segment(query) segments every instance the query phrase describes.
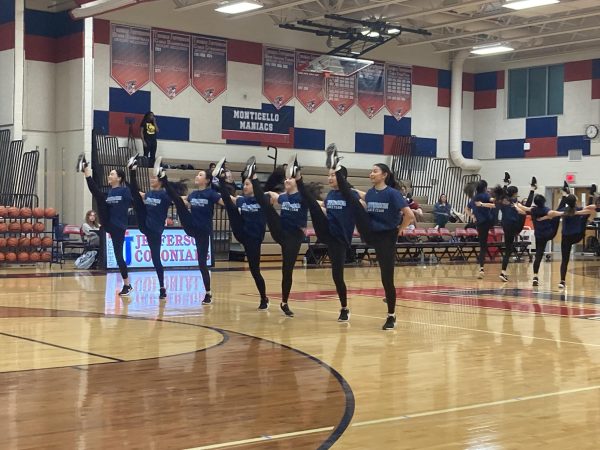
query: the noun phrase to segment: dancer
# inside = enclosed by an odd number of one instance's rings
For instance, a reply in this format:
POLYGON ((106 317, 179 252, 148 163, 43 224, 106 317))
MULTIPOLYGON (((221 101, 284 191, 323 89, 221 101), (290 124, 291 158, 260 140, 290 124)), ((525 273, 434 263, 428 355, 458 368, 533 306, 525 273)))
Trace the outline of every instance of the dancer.
MULTIPOLYGON (((329 168, 328 183, 331 188, 324 203, 325 213, 315 197, 304 184, 301 173, 297 174, 296 178, 298 189, 309 208, 315 233, 319 241, 327 245, 328 252, 331 262, 332 276, 341 305, 340 314, 338 318, 338 322, 348 322, 350 318, 350 313, 347 300, 347 289, 344 279, 344 269, 347 253, 350 248, 355 225, 354 215, 349 204, 347 203, 339 189, 335 171, 329 168)), ((341 165, 338 172, 343 179, 347 179, 347 169, 341 165)), ((353 190, 354 199, 359 200, 359 194, 353 190)))
MULTIPOLYGON (((198 264, 206 291, 205 297, 202 302, 205 306, 213 303, 212 296, 210 274, 207 265, 208 250, 212 240, 214 204, 224 205, 220 195, 211 187, 212 175, 201 169, 195 177, 195 183, 198 188, 184 198, 178 193, 173 184, 168 182, 166 173, 160 166, 161 158, 159 157, 155 165, 157 175, 171 200, 175 204, 181 225, 187 234, 195 239, 198 259, 198 264)), ((216 166, 217 174, 224 159, 216 166)))
POLYGON ((360 201, 355 196, 342 172, 337 153, 337 149, 333 148, 330 166, 336 173, 336 177, 339 190, 346 201, 351 207, 361 239, 374 248, 380 269, 381 279, 385 292, 385 300, 387 304, 388 314, 382 330, 391 330, 395 328, 396 320, 395 312, 396 302, 396 293, 394 279, 396 245, 399 229, 404 229, 415 220, 413 212, 398 189, 395 177, 387 165, 380 163, 373 166, 370 175, 370 179, 373 186, 365 195, 366 210, 360 201))
POLYGON ((119 293, 120 296, 128 296, 133 289, 130 283, 128 275, 128 268, 123 256, 123 248, 126 230, 128 223, 128 210, 132 200, 131 194, 125 183, 125 172, 121 169, 115 169, 110 172, 108 176, 108 181, 110 188, 107 194, 104 194, 95 183, 92 178, 92 173, 83 153, 78 157, 77 168, 78 171, 84 174, 88 188, 96 201, 101 225, 101 229, 111 235, 115 256, 119 270, 123 280, 123 285, 122 289, 119 293))
POLYGON ((246 172, 251 180, 255 197, 265 217, 272 237, 281 246, 283 259, 282 268, 282 300, 280 304, 280 308, 286 317, 294 317, 294 314, 289 307, 288 302, 293 280, 293 270, 301 245, 305 238, 304 232, 307 225, 307 218, 308 212, 306 204, 298 189, 295 177, 300 169, 294 156, 286 171, 285 193, 279 194, 270 191, 270 201, 265 197, 264 192, 257 178, 252 157, 249 161, 251 166, 246 168, 246 172), (281 204, 281 216, 276 212, 273 206, 275 202, 281 204))
MULTIPOLYGON (((164 270, 161 259, 161 251, 162 237, 171 201, 164 188, 160 180, 155 176, 150 178, 150 184, 151 190, 146 193, 140 192, 137 180, 137 169, 139 162, 137 154, 129 160, 128 165, 130 176, 130 189, 133 201, 133 207, 137 217, 139 230, 145 235, 150 249, 152 261, 159 281, 159 299, 166 299, 167 295, 166 289, 164 283, 164 270)), ((156 174, 156 167, 154 173, 156 174)))
MULTIPOLYGON (((266 311, 269 306, 269 300, 266 294, 266 286, 265 281, 260 271, 261 247, 265 236, 266 221, 260 205, 255 196, 251 178, 256 172, 255 158, 251 157, 247 162, 242 196, 232 197, 229 190, 224 181, 225 175, 221 170, 218 186, 219 191, 228 215, 233 235, 244 247, 250 270, 260 296, 259 311, 266 311)), ((264 194, 269 202, 270 195, 264 194)))
POLYGON ((480 249, 478 257, 479 268, 478 279, 484 279, 484 267, 488 246, 488 234, 493 225, 492 209, 481 206, 477 206, 477 202, 484 203, 491 203, 491 197, 487 191, 488 185, 484 179, 474 183, 471 183, 465 187, 465 192, 471 199, 467 206, 472 214, 475 218, 475 223, 478 234, 478 238, 480 249))

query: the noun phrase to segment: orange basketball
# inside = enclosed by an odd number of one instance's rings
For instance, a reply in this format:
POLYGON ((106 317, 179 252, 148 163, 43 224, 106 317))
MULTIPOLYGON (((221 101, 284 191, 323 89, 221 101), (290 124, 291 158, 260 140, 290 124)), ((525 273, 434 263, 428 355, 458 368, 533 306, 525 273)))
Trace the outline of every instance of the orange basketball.
POLYGON ((11 262, 15 262, 17 259, 17 255, 13 252, 8 252, 6 255, 6 261, 11 262))
POLYGON ((32 216, 32 212, 31 208, 27 207, 22 207, 20 210, 20 216, 24 218, 27 218, 32 216))
POLYGON ((4 238, 0 238, 0 247, 6 247, 7 242, 5 241, 8 241, 4 238))
POLYGON ((42 252, 41 255, 41 261, 46 262, 50 262, 52 258, 51 253, 49 252, 42 252))
POLYGON ((39 233, 44 231, 45 230, 45 226, 43 222, 35 222, 37 223, 33 224, 33 231, 39 233))
POLYGON ((8 216, 11 218, 18 218, 20 214, 20 212, 19 208, 13 207, 9 207, 8 210, 8 216))
POLYGON ((8 213, 7 208, 4 206, 0 206, 0 217, 6 217, 8 213))
POLYGON ((5 260, 5 254, 0 252, 0 262, 6 261, 5 260))
POLYGON ((40 253, 33 251, 35 252, 31 252, 29 256, 30 261, 35 262, 36 262, 40 261, 41 257, 40 253))
POLYGON ((25 221, 21 223, 21 231, 25 233, 29 233, 32 231, 33 227, 31 223, 27 221, 25 221))
POLYGON ((21 230, 21 226, 20 222, 11 222, 8 227, 8 230, 11 232, 20 232, 21 230))
POLYGON ((37 207, 33 209, 32 213, 34 218, 43 218, 45 212, 43 208, 42 208, 37 207))
POLYGON ((8 229, 8 225, 7 224, 2 222, 1 224, 0 222, 0 233, 6 233, 8 229))
POLYGON ((29 247, 30 245, 30 238, 26 237, 23 237, 19 239, 19 246, 22 247, 29 247))
POLYGON ((46 218, 53 218, 57 214, 55 209, 53 208, 46 208, 44 214, 46 218))
POLYGON ((52 239, 49 237, 43 237, 41 241, 41 246, 45 248, 50 247, 52 244, 52 239))
POLYGON ((7 246, 10 247, 16 247, 18 244, 18 239, 13 237, 11 237, 7 239, 7 246))
POLYGON ((32 237, 30 241, 31 246, 34 247, 40 247, 41 245, 41 239, 38 237, 32 237))
POLYGON ((29 253, 25 252, 20 252, 18 255, 18 261, 21 262, 25 262, 29 261, 29 253))

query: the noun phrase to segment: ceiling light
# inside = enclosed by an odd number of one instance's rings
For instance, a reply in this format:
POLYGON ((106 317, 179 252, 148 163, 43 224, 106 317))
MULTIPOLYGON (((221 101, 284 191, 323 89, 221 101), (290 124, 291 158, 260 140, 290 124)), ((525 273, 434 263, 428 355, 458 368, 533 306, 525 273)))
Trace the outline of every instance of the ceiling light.
POLYGON ((512 1, 507 1, 503 6, 510 9, 519 10, 559 3, 559 0, 514 0, 512 1))
POLYGON ((379 32, 368 29, 364 29, 366 30, 362 30, 361 33, 363 36, 372 37, 379 37, 379 32))
POLYGON ((401 30, 397 28, 389 28, 388 30, 387 28, 387 33, 390 34, 396 34, 400 33, 401 30))
POLYGON ((73 19, 81 19, 101 14, 131 6, 142 1, 143 0, 96 0, 83 4, 77 8, 71 10, 70 14, 73 19))
POLYGON ((243 1, 231 2, 223 2, 219 4, 215 11, 227 14, 237 14, 254 10, 259 9, 263 7, 263 5, 255 1, 251 0, 241 0, 243 1))
POLYGON ((515 49, 504 43, 497 43, 495 44, 478 46, 473 48, 471 51, 472 54, 481 55, 488 55, 504 53, 513 51, 515 49))

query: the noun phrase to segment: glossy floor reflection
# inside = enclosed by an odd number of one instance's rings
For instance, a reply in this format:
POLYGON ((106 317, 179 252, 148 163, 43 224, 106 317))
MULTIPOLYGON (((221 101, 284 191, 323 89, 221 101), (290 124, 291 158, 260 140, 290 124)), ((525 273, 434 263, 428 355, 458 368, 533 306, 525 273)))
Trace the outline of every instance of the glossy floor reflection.
POLYGON ((154 272, 133 272, 134 291, 128 300, 119 299, 120 277, 116 274, 0 271, 0 383, 0 404, 0 448, 205 448, 310 449, 323 448, 362 449, 474 448, 481 449, 535 448, 600 448, 600 331, 599 260, 573 262, 565 291, 558 291, 558 263, 544 263, 540 288, 530 286, 530 264, 511 264, 509 284, 498 280, 498 265, 490 265, 484 280, 476 280, 474 265, 405 266, 397 268, 398 320, 396 331, 381 332, 385 312, 377 267, 347 267, 346 276, 352 313, 350 325, 336 322, 339 306, 328 268, 295 270, 291 306, 297 317, 287 320, 277 308, 280 273, 276 263, 263 270, 272 304, 269 312, 257 312, 258 298, 250 273, 244 270, 213 272, 214 305, 201 305, 205 292, 198 271, 167 271, 168 301, 160 302, 154 272))

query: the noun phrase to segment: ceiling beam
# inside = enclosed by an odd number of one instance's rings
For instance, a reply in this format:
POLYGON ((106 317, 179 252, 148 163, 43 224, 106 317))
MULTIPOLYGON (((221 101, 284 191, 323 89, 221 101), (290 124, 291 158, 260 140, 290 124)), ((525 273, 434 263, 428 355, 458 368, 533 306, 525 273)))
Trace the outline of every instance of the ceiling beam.
MULTIPOLYGON (((335 12, 335 14, 342 15, 350 14, 354 13, 368 10, 382 7, 387 5, 403 3, 410 0, 387 0, 380 2, 367 2, 362 4, 355 7, 348 8, 337 10, 333 10, 330 12, 335 12)), ((313 20, 324 19, 324 15, 317 16, 307 17, 308 20, 313 20)))
POLYGON ((206 6, 211 5, 217 3, 217 0, 204 0, 206 1, 202 1, 195 3, 188 4, 184 6, 178 7, 173 10, 176 12, 182 12, 197 8, 206 6))
POLYGON ((259 9, 245 13, 233 15, 227 18, 229 20, 234 20, 241 19, 258 15, 263 14, 267 14, 284 9, 292 8, 309 3, 315 2, 317 0, 297 0, 292 2, 283 4, 276 5, 271 7, 259 9))
POLYGON ((399 14, 391 16, 386 17, 386 20, 389 21, 396 19, 402 19, 402 20, 415 18, 420 17, 426 15, 445 12, 455 10, 457 10, 468 7, 481 5, 489 2, 489 0, 475 0, 460 4, 449 6, 439 7, 430 9, 417 11, 413 13, 407 14, 399 14))

